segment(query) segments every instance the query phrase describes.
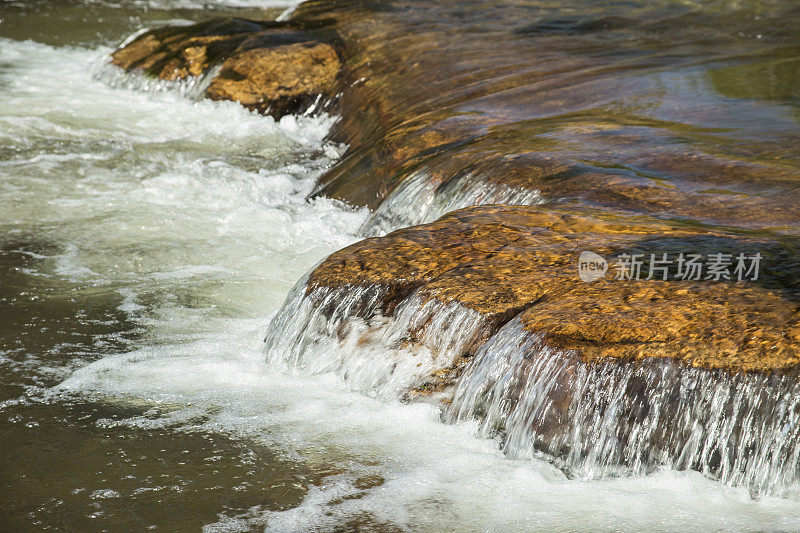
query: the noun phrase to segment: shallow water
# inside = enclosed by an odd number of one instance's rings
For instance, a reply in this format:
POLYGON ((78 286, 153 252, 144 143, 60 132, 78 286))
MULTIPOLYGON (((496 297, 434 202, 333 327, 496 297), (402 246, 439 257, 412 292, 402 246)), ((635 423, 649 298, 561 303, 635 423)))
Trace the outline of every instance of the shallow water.
POLYGON ((247 112, 234 104, 192 100, 178 88, 144 91, 110 75, 103 65, 112 45, 143 25, 235 13, 250 17, 263 1, 151 2, 72 2, 8 3, 0 7, 0 270, 0 475, 1 528, 5 530, 73 529, 243 531, 267 527, 275 530, 422 529, 507 530, 800 530, 800 503, 787 498, 751 499, 748 492, 711 481, 698 473, 664 470, 648 475, 589 481, 571 480, 544 460, 508 460, 493 440, 479 438, 474 424, 442 425, 437 406, 398 402, 401 384, 376 388, 375 381, 344 379, 335 362, 343 355, 327 350, 313 369, 268 362, 263 343, 269 322, 296 281, 325 255, 356 240, 370 213, 322 197, 307 201, 316 179, 345 149, 324 139, 334 119, 286 117, 279 122, 247 112))

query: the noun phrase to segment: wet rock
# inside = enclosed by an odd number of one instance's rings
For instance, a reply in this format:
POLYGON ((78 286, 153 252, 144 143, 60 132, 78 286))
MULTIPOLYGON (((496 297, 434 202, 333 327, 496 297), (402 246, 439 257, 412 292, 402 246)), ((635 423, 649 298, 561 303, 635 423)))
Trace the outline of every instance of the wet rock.
POLYGON ((269 114, 274 108, 278 114, 303 111, 325 95, 331 95, 340 65, 339 59, 331 46, 321 43, 299 43, 271 48, 257 48, 240 52, 222 62, 220 71, 211 82, 205 96, 215 100, 234 100, 249 108, 269 114))
MULTIPOLYGON (((331 135, 351 146, 343 160, 322 177, 317 193, 376 208, 424 167, 434 184, 443 187, 466 173, 479 174, 481 180, 538 192, 549 202, 601 206, 660 216, 688 218, 706 223, 800 231, 800 174, 796 149, 800 132, 790 110, 775 127, 766 127, 757 97, 768 103, 778 94, 791 94, 791 84, 778 92, 737 76, 719 84, 718 67, 730 70, 727 51, 742 44, 726 22, 710 13, 692 13, 703 23, 644 16, 584 2, 567 17, 561 7, 540 5, 534 11, 524 2, 505 3, 502 9, 465 9, 457 3, 437 4, 387 2, 379 3, 308 1, 297 8, 293 21, 339 37, 345 59, 347 82, 337 110, 344 116, 331 135), (702 61, 709 77, 720 86, 719 94, 701 88, 706 73, 689 66, 702 61), (656 51, 682 49, 692 41, 692 51, 666 56, 656 51), (700 32, 712 31, 714 40, 700 39, 700 32), (730 94, 745 96, 732 102, 730 94)), ((774 70, 769 62, 752 69, 774 70)), ((758 32, 768 30, 771 23, 760 23, 758 32)), ((740 67, 747 69, 750 62, 742 57, 740 67)))
POLYGON ((492 206, 462 209, 433 223, 400 230, 385 237, 364 240, 330 256, 308 278, 309 291, 318 286, 335 288, 351 284, 385 287, 385 308, 390 311, 411 292, 445 303, 457 303, 487 318, 484 339, 517 315, 529 333, 542 336, 547 347, 575 352, 585 361, 667 358, 686 366, 742 372, 767 372, 794 369, 800 362, 800 315, 797 310, 800 296, 800 263, 796 238, 716 230, 698 225, 680 224, 619 212, 573 208, 492 206), (636 255, 643 261, 638 279, 612 279, 620 273, 611 267, 604 278, 587 284, 577 276, 580 253, 589 250, 607 259, 636 255), (702 271, 698 280, 676 279, 678 255, 698 254, 705 258, 720 252, 731 261, 724 280, 702 271), (759 278, 738 280, 734 271, 739 254, 752 258, 757 253, 761 255, 759 278), (671 260, 672 273, 655 270, 647 281, 650 258, 671 260))
POLYGON ((334 87, 341 65, 338 55, 332 46, 313 39, 309 34, 290 25, 274 22, 262 22, 231 18, 213 20, 189 26, 161 28, 144 33, 112 54, 112 64, 129 71, 137 71, 171 81, 203 76, 218 67, 206 90, 206 97, 217 100, 234 100, 251 109, 278 117, 307 110, 314 103, 327 103, 334 94, 334 87))
MULTIPOLYGON (((781 5, 758 16, 735 17, 736 23, 702 7, 668 19, 653 5, 631 14, 627 8, 580 1, 565 18, 562 5, 514 1, 465 9, 464 2, 373 2, 310 0, 299 5, 289 23, 258 23, 233 19, 146 33, 114 54, 115 65, 177 80, 221 67, 206 94, 276 115, 303 109, 320 93, 324 99, 342 93, 328 109, 341 117, 329 136, 349 146, 344 158, 321 177, 316 193, 376 209, 365 235, 427 221, 458 207, 497 202, 545 205, 468 207, 431 222, 363 241, 333 254, 315 269, 274 321, 268 349, 299 364, 334 353, 371 366, 360 382, 387 388, 400 373, 414 383, 409 396, 448 392, 459 381, 451 416, 479 418, 489 434, 501 434, 508 449, 545 451, 573 473, 623 465, 638 474, 658 463, 710 472, 722 480, 771 491, 796 478, 800 356, 800 156, 800 127, 790 110, 796 84, 783 57, 798 37, 781 5), (614 267, 592 283, 579 278, 578 263, 585 250, 607 260, 640 257, 642 279, 616 278, 614 267), (677 262, 693 254, 707 259, 719 253, 730 261, 725 276, 677 277, 677 262), (761 259, 759 276, 738 276, 734 269, 737 257, 761 259), (672 261, 666 280, 647 267, 665 255, 672 261), (770 83, 748 81, 751 72, 767 72, 770 83), (769 35, 769 39, 745 39, 743 35, 769 35), (428 373, 419 384, 415 368, 428 373)), ((331 360, 325 370, 359 374, 349 361, 331 360)))
MULTIPOLYGON (((240 45, 254 34, 276 28, 273 24, 234 18, 223 18, 188 26, 172 26, 147 31, 112 53, 111 59, 113 64, 125 70, 136 70, 168 80, 184 79, 188 76, 199 76, 208 70, 213 64, 226 56, 233 54, 240 45)), ((295 42, 302 38, 296 34, 290 41, 295 42)))
POLYGON ((291 360, 332 358, 352 383, 389 362, 389 374, 400 373, 399 364, 413 367, 426 348, 433 356, 403 398, 443 402, 445 421, 477 420, 480 434, 497 438, 509 457, 527 457, 541 452, 571 477, 590 479, 611 475, 644 475, 661 466, 677 469, 694 469, 730 485, 746 486, 754 494, 790 495, 800 474, 796 458, 800 452, 800 310, 800 252, 796 236, 718 228, 604 209, 549 205, 470 207, 450 213, 435 222, 398 230, 383 237, 369 238, 331 255, 311 272, 288 308, 307 310, 281 318, 292 323, 291 360), (737 272, 736 258, 760 258, 758 271, 737 272), (641 259, 640 272, 618 268, 624 257, 641 259), (580 261, 599 263, 594 276, 581 276, 580 261), (702 270, 689 276, 687 258, 701 256, 702 270), (710 268, 717 253, 731 261, 721 271, 710 268), (409 321, 408 310, 428 308, 434 313, 415 313, 409 321), (450 317, 467 316, 460 324, 450 317), (325 339, 324 350, 314 350, 325 339))

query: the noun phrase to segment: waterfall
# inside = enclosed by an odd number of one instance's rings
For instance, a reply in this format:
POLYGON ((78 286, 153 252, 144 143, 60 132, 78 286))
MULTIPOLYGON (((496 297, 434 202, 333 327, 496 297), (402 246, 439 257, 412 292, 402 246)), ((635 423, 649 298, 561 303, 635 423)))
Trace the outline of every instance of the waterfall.
POLYGON ((518 317, 504 326, 479 349, 459 382, 451 405, 442 416, 447 420, 479 419, 482 436, 500 436, 504 450, 510 457, 526 457, 543 454, 566 473, 586 480, 613 475, 643 475, 658 467, 697 470, 728 485, 746 486, 754 496, 765 494, 787 496, 797 492, 800 469, 800 385, 795 376, 734 374, 679 366, 668 360, 653 359, 623 364, 614 361, 585 363, 574 354, 550 349, 542 343, 541 337, 527 333, 518 317))
POLYGON ((412 173, 397 186, 381 203, 372 215, 361 228, 360 233, 366 236, 383 235, 399 228, 431 222, 452 211, 470 206, 496 204, 519 205, 537 205, 545 202, 538 190, 514 187, 490 182, 481 174, 469 172, 458 175, 442 184, 432 177, 431 173, 424 168, 412 173))
POLYGON ((272 323, 265 339, 269 363, 310 373, 335 373, 353 388, 372 396, 396 399, 438 371, 450 367, 459 356, 475 353, 456 386, 451 404, 443 409, 444 422, 478 419, 480 436, 498 439, 505 453, 512 458, 545 457, 570 476, 586 480, 619 475, 645 475, 660 467, 697 470, 730 486, 747 486, 752 495, 795 496, 800 476, 800 387, 795 376, 734 374, 680 366, 667 359, 651 359, 623 364, 616 361, 586 363, 575 354, 546 347, 541 337, 525 330, 519 316, 504 325, 476 349, 488 327, 486 318, 457 304, 443 304, 416 291, 389 310, 386 291, 378 286, 347 285, 335 289, 307 287, 305 278, 299 282, 272 323))
POLYGON ((345 286, 337 289, 319 288, 308 290, 302 279, 289 295, 283 307, 272 321, 265 340, 268 363, 311 373, 334 373, 342 377, 354 389, 372 396, 395 398, 408 389, 421 384, 435 371, 450 367, 458 356, 466 352, 477 337, 485 323, 480 315, 457 304, 445 305, 416 293, 406 298, 389 314, 384 306, 385 290, 375 286, 345 286))
POLYGON ((199 100, 203 98, 208 87, 221 69, 218 64, 199 76, 189 76, 184 79, 169 80, 148 76, 136 71, 127 72, 105 61, 95 66, 94 78, 112 87, 153 93, 166 92, 177 92, 190 100, 199 100))

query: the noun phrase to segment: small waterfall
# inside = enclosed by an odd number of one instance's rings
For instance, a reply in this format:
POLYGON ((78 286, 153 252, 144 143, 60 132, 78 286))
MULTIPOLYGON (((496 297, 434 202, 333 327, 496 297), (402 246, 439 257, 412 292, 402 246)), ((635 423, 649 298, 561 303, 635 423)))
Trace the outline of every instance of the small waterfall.
POLYGON ((768 495, 800 498, 800 382, 795 375, 736 374, 686 367, 665 359, 651 359, 621 364, 617 361, 586 363, 574 353, 552 349, 524 328, 518 315, 483 342, 490 326, 482 316, 457 304, 443 304, 416 291, 398 301, 376 285, 345 285, 337 288, 307 287, 307 276, 297 284, 270 325, 265 341, 268 363, 308 373, 333 373, 342 377, 352 388, 372 396, 394 399, 429 380, 435 372, 452 367, 458 357, 475 353, 455 388, 452 403, 441 413, 445 422, 478 419, 480 436, 499 439, 505 453, 512 458, 545 457, 573 478, 590 479, 623 475, 645 475, 658 468, 692 469, 729 485, 747 487, 753 496, 768 495))
POLYGON ((545 202, 538 190, 525 189, 489 182, 480 174, 469 172, 457 176, 443 184, 434 179, 427 170, 421 169, 412 173, 388 195, 361 228, 360 233, 366 236, 382 235, 400 228, 431 222, 452 211, 470 206, 494 204, 521 205, 537 205, 545 202))
POLYGON ((624 364, 613 362, 586 364, 574 354, 548 349, 539 338, 525 331, 518 317, 505 325, 479 349, 458 384, 452 404, 443 415, 446 421, 478 419, 483 436, 500 436, 505 453, 515 458, 543 454, 570 475, 585 479, 614 475, 642 475, 660 466, 697 470, 726 484, 748 487, 752 495, 796 495, 800 478, 800 384, 795 376, 734 374, 677 366, 670 361, 654 359, 624 364))
POLYGON ((456 359, 471 347, 485 323, 481 316, 457 304, 446 305, 415 293, 404 299, 389 313, 385 306, 385 290, 375 286, 344 286, 336 289, 316 288, 308 291, 304 278, 295 287, 270 325, 265 341, 268 363, 312 373, 334 373, 344 378, 350 387, 373 396, 396 398, 406 390, 422 383, 437 370, 450 367, 456 359))
POLYGON ((199 100, 203 98, 208 87, 220 70, 220 65, 211 68, 199 77, 189 76, 185 79, 175 80, 167 80, 142 74, 141 72, 133 71, 127 72, 106 61, 96 67, 94 78, 107 84, 112 87, 147 92, 177 92, 192 100, 199 100))

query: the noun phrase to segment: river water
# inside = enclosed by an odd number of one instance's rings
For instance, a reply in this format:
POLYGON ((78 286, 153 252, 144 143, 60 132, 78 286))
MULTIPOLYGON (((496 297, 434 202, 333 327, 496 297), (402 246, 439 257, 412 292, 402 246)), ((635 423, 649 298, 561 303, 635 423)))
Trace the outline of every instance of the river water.
POLYGON ((286 117, 279 122, 247 112, 232 102, 195 101, 190 87, 155 85, 120 76, 104 64, 112 47, 143 26, 187 22, 221 14, 273 18, 288 5, 257 0, 95 1, 4 2, 0 7, 0 451, 0 530, 13 531, 50 529, 81 530, 253 531, 449 529, 500 531, 509 529, 578 530, 800 530, 800 503, 791 498, 751 497, 746 489, 729 487, 696 473, 661 470, 648 475, 584 481, 570 479, 544 460, 508 460, 494 440, 478 437, 475 423, 441 424, 438 406, 404 403, 387 391, 356 390, 335 374, 298 370, 267 363, 263 342, 270 320, 298 279, 326 255, 359 239, 358 232, 370 213, 324 198, 305 200, 320 173, 333 164, 346 148, 324 140, 334 117, 286 117))

